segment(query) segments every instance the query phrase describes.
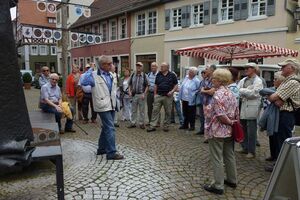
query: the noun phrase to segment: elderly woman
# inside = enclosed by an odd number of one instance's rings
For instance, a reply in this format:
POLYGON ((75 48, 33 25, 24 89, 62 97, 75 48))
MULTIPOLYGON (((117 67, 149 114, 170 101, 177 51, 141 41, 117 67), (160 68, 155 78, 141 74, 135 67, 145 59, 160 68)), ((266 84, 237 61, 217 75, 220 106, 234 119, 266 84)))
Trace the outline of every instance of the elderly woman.
POLYGON ((200 81, 197 77, 197 68, 195 67, 190 67, 188 73, 188 74, 183 81, 179 92, 179 99, 181 99, 182 103, 182 107, 184 120, 183 125, 178 129, 188 129, 188 127, 190 131, 195 131, 195 125, 196 105, 196 93, 198 92, 200 85, 200 81))
MULTIPOLYGON (((66 82, 66 94, 71 105, 75 112, 76 108, 76 91, 77 89, 80 76, 79 66, 78 66, 74 64, 72 66, 72 73, 68 75, 66 82)), ((83 119, 82 112, 82 102, 77 102, 78 110, 78 119, 81 120, 83 119)))
POLYGON ((124 76, 121 80, 120 86, 121 94, 121 101, 123 102, 122 119, 124 121, 130 121, 131 119, 131 103, 132 99, 129 95, 129 87, 128 83, 130 78, 130 69, 128 68, 127 67, 124 71, 124 76))
POLYGON ((213 72, 212 79, 213 87, 215 88, 215 92, 212 98, 211 104, 205 107, 206 111, 205 137, 208 139, 209 145, 210 158, 213 170, 214 175, 214 179, 211 185, 204 185, 204 189, 212 193, 219 194, 224 194, 224 184, 234 188, 237 186, 236 164, 234 152, 234 141, 232 135, 232 126, 234 122, 238 119, 239 112, 238 111, 238 105, 235 97, 227 86, 231 80, 232 76, 229 70, 225 69, 218 69, 213 72), (224 179, 224 164, 227 177, 228 178, 224 179))

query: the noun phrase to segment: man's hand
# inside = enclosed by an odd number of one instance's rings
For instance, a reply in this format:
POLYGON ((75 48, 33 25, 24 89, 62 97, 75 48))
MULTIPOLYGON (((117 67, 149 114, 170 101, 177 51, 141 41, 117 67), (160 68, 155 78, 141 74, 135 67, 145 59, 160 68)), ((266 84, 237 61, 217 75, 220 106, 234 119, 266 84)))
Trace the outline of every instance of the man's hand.
POLYGON ((167 93, 167 96, 171 97, 172 95, 173 97, 173 93, 175 92, 171 91, 167 93))
POLYGON ((145 94, 143 93, 141 97, 142 100, 146 99, 145 98, 145 94))
POLYGON ((276 106, 280 107, 283 106, 284 102, 285 101, 279 100, 277 100, 274 102, 276 106))
POLYGON ((58 105, 55 106, 55 107, 58 112, 62 113, 62 108, 58 105))

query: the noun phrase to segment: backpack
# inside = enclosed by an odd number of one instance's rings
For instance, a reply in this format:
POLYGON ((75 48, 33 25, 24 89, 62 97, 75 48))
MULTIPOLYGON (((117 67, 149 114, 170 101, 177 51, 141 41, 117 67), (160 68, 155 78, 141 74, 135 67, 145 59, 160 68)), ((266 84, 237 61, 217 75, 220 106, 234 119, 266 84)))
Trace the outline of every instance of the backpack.
MULTIPOLYGON (((291 105, 294 111, 295 119, 295 124, 293 125, 297 126, 300 126, 300 107, 296 109, 294 106, 294 105, 291 99, 289 98, 288 97, 287 101, 289 105, 291 105)), ((294 78, 290 80, 295 80, 299 82, 300 84, 300 80, 296 78, 294 78)))

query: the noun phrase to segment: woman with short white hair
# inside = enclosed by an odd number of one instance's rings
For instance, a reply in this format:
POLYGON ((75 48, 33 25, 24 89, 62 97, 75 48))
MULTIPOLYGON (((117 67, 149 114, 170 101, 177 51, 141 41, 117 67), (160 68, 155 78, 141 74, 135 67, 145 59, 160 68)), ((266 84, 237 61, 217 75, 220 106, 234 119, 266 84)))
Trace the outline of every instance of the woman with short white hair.
POLYGON ((197 76, 196 77, 198 71, 196 67, 190 67, 188 73, 188 74, 183 81, 179 92, 179 99, 181 99, 182 103, 182 108, 184 120, 184 121, 183 125, 178 129, 189 129, 189 131, 193 131, 195 130, 195 126, 196 106, 196 93, 198 92, 200 85, 200 81, 197 76))
POLYGON ((238 120, 239 114, 237 101, 231 90, 227 87, 232 78, 231 72, 226 69, 218 69, 213 72, 212 79, 212 83, 215 90, 211 103, 206 107, 205 138, 208 139, 209 147, 209 151, 214 177, 212 183, 208 185, 204 185, 204 189, 209 192, 217 194, 224 194, 224 184, 230 187, 235 188, 237 185, 237 179, 236 164, 234 152, 234 141, 232 135, 232 126, 235 121, 238 120), (226 178, 224 180, 224 166, 225 164, 226 178))

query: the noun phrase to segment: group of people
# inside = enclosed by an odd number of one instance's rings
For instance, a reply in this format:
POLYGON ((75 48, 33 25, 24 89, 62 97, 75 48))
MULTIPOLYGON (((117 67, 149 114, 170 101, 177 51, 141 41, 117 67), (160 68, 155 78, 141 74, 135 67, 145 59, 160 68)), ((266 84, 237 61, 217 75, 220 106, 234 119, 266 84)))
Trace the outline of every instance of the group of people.
MULTIPOLYGON (((224 184, 233 188, 237 187, 237 174, 234 150, 234 140, 232 134, 232 125, 239 120, 243 126, 245 137, 238 152, 245 153, 248 159, 254 158, 256 154, 257 134, 258 124, 263 130, 267 129, 270 140, 271 157, 265 160, 275 161, 278 157, 282 145, 285 139, 292 136, 292 132, 295 120, 294 115, 294 109, 300 108, 300 83, 296 80, 300 67, 300 63, 294 59, 289 59, 279 64, 281 71, 275 73, 274 86, 272 93, 265 92, 264 80, 258 75, 259 69, 256 63, 246 63, 245 68, 245 77, 238 81, 239 73, 235 68, 225 69, 217 69, 215 65, 209 65, 205 70, 201 72, 202 80, 198 77, 198 68, 190 67, 186 76, 180 83, 175 73, 171 71, 168 63, 164 62, 160 65, 160 71, 156 62, 151 64, 151 73, 145 74, 143 68, 143 63, 137 61, 135 70, 132 74, 129 69, 124 69, 124 75, 120 80, 109 56, 102 56, 97 67, 89 65, 85 66, 85 72, 78 75, 79 69, 74 65, 72 73, 67 80, 71 85, 82 89, 84 94, 81 106, 84 124, 88 122, 87 108, 90 103, 92 111, 91 122, 95 122, 98 113, 101 120, 102 128, 98 143, 97 155, 106 154, 107 159, 119 160, 125 157, 117 152, 115 141, 116 111, 122 111, 121 119, 130 122, 128 128, 138 127, 144 130, 148 124, 147 132, 153 132, 160 126, 162 106, 164 110, 164 120, 162 124, 162 130, 168 132, 170 127, 172 108, 176 109, 180 123, 179 129, 191 131, 195 130, 197 108, 199 108, 200 122, 200 129, 198 134, 204 134, 209 146, 210 157, 214 174, 212 183, 204 186, 205 190, 217 194, 224 194, 224 184), (270 124, 267 120, 259 119, 261 109, 268 113, 270 105, 277 107, 277 123, 270 124), (145 106, 147 102, 148 123, 145 124, 145 106), (271 134, 269 126, 274 126, 271 134), (224 174, 225 165, 226 179, 224 174)), ((58 76, 51 73, 49 81, 41 88, 41 107, 45 112, 54 112, 60 129, 59 113, 62 113, 60 91, 56 84, 58 76)), ((66 93, 71 103, 70 107, 75 108, 71 98, 77 93, 68 87, 66 93)), ((65 131, 72 131, 72 120, 66 121, 65 131)), ((40 79, 45 81, 44 72, 40 79)))

